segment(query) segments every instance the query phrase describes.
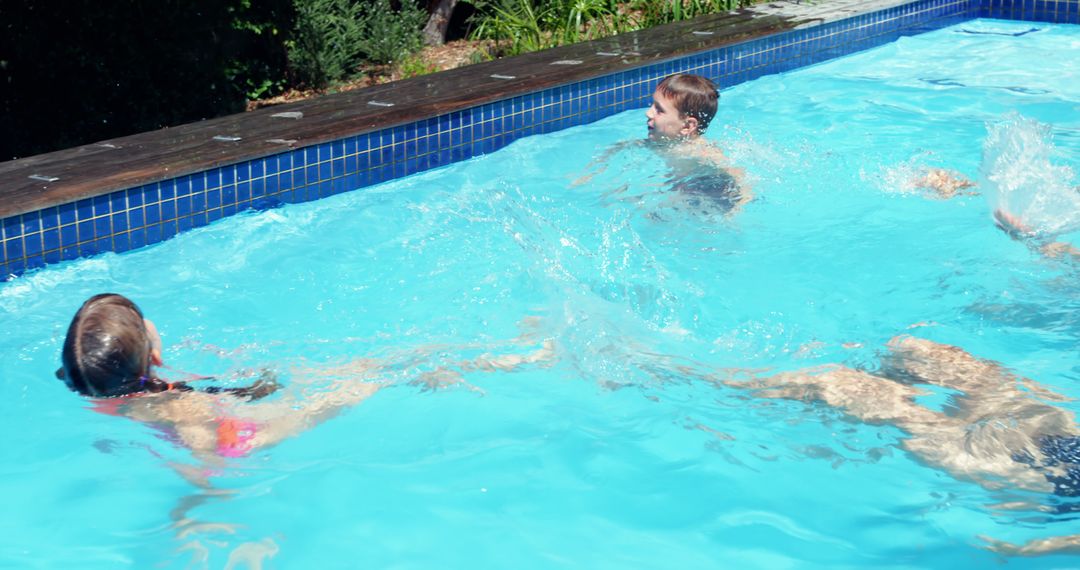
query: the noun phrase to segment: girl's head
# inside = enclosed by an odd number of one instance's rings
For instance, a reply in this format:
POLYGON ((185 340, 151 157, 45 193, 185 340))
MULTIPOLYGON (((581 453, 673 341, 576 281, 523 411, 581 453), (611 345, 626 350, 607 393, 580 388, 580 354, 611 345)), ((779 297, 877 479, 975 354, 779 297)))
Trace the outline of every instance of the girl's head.
POLYGON ((140 392, 156 392, 168 389, 168 384, 157 379, 151 373, 151 365, 161 365, 161 342, 153 323, 145 319, 137 306, 124 296, 116 294, 99 294, 88 299, 75 315, 69 327, 62 351, 63 368, 58 373, 72 390, 87 396, 102 397, 120 396, 140 392))

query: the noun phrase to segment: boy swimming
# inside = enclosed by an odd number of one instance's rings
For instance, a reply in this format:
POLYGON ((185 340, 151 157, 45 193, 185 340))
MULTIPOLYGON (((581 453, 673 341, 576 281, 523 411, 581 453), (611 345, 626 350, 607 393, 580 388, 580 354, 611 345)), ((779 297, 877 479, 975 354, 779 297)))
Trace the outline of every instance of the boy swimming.
POLYGON ((743 169, 733 168, 728 158, 713 144, 702 137, 717 111, 719 95, 715 85, 704 77, 687 74, 675 74, 663 79, 654 91, 652 104, 646 111, 648 135, 646 139, 619 142, 592 161, 597 170, 575 180, 574 185, 583 184, 607 168, 608 161, 613 155, 630 147, 647 146, 663 157, 670 170, 664 186, 677 194, 678 199, 696 210, 708 213, 714 209, 730 214, 752 197, 745 183, 743 169))
POLYGON ((707 78, 689 74, 674 74, 663 79, 654 90, 652 103, 646 111, 648 139, 666 159, 672 171, 671 176, 672 189, 688 197, 693 205, 711 204, 732 212, 752 197, 745 183, 743 170, 732 167, 729 159, 714 145, 702 137, 717 112, 719 93, 714 83, 707 78))

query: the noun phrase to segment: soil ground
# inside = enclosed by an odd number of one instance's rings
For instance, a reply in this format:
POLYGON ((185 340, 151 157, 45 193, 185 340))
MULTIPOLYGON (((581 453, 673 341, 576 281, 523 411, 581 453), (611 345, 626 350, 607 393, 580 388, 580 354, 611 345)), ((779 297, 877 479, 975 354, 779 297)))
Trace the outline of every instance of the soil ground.
POLYGON ((403 65, 365 68, 362 75, 352 80, 336 84, 325 90, 309 90, 293 89, 275 97, 247 102, 247 111, 270 106, 298 101, 329 93, 349 91, 417 75, 451 69, 484 60, 491 47, 491 42, 474 40, 457 40, 438 46, 428 46, 406 60, 403 65))

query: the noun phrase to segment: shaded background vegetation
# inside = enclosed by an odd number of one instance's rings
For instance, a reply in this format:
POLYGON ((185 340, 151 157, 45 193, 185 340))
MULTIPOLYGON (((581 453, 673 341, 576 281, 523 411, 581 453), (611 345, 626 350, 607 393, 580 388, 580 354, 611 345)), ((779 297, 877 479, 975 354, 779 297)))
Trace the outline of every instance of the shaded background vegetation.
POLYGON ((464 36, 488 40, 471 61, 537 50, 674 21, 749 4, 751 0, 472 0, 468 2, 453 0, 157 0, 68 1, 0 0, 0 147, 1 161, 242 111, 249 100, 273 96, 290 89, 327 90, 366 73, 386 73, 395 66, 407 76, 435 70, 415 55, 421 47, 464 36))

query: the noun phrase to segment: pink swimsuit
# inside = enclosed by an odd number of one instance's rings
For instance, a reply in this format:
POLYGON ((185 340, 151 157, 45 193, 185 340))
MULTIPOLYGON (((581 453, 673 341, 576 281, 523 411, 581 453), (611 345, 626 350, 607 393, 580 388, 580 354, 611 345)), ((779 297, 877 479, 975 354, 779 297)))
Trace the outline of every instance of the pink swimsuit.
POLYGON ((246 456, 254 447, 253 440, 257 432, 257 424, 251 421, 234 418, 223 418, 216 419, 218 423, 217 432, 217 453, 222 456, 234 458, 246 456))

